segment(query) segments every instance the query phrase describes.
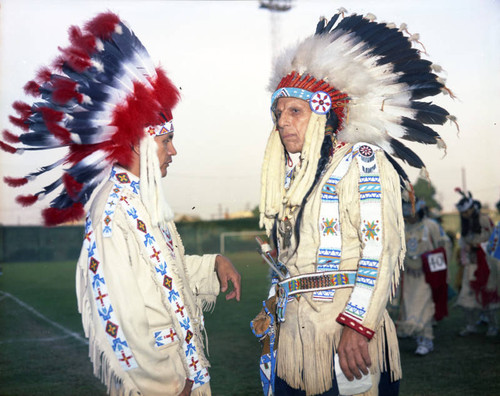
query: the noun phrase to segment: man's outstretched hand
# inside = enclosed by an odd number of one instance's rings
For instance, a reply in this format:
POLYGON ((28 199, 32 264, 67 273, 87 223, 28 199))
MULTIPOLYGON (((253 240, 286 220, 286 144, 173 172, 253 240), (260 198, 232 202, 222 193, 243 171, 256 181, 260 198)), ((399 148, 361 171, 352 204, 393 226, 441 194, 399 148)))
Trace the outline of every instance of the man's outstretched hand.
POLYGON ((237 271, 234 266, 228 258, 224 256, 218 255, 216 258, 215 266, 215 270, 217 274, 221 287, 221 292, 226 292, 228 289, 228 282, 230 281, 233 285, 233 290, 226 295, 226 301, 234 298, 238 301, 240 301, 241 289, 241 276, 237 271))

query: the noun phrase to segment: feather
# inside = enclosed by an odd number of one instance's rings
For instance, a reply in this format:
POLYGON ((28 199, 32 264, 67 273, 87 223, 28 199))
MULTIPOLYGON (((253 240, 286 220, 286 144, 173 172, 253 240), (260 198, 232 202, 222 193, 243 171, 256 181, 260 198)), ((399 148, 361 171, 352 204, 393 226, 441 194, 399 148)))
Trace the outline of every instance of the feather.
POLYGON ((29 179, 33 177, 36 177, 53 169, 65 162, 65 158, 62 158, 49 165, 41 167, 36 171, 35 172, 31 172, 27 177, 29 179))
POLYGON ((389 142, 395 156, 396 156, 410 165, 416 168, 423 168, 424 164, 417 154, 396 139, 390 139, 389 142))
POLYGON ((436 144, 439 136, 433 129, 424 125, 418 121, 411 119, 407 117, 402 117, 401 122, 402 127, 408 132, 401 138, 409 141, 413 141, 422 143, 427 144, 436 144))
POLYGON ((24 119, 27 119, 32 114, 31 107, 30 105, 24 102, 20 101, 15 101, 12 106, 17 113, 24 119))
POLYGON ((120 22, 119 17, 113 13, 109 12, 107 13, 102 13, 98 15, 90 21, 85 24, 85 30, 95 36, 102 40, 109 40, 112 34, 115 30, 116 25, 120 22))
POLYGON ((17 152, 17 149, 1 141, 0 142, 0 147, 2 150, 12 154, 17 152))
POLYGON ((68 144, 72 142, 71 137, 69 130, 53 122, 47 122, 46 125, 48 131, 59 140, 59 141, 64 144, 68 144))
POLYGON ((79 48, 69 47, 70 48, 60 49, 63 55, 62 59, 63 63, 60 68, 62 71, 63 65, 68 66, 73 70, 79 73, 84 72, 88 68, 92 66, 91 59, 87 53, 79 48))
POLYGON ((77 83, 68 78, 61 76, 57 75, 53 75, 51 80, 52 90, 52 100, 57 104, 64 104, 73 99, 79 97, 79 93, 76 91, 77 83))
POLYGON ((19 137, 16 135, 7 130, 4 130, 2 134, 5 141, 9 142, 10 143, 19 143, 19 137))
POLYGON ((28 183, 28 179, 26 177, 20 178, 4 177, 3 181, 11 187, 17 187, 22 186, 28 183))
POLYGON ((33 205, 38 200, 38 196, 36 195, 29 195, 23 196, 19 195, 21 196, 17 196, 15 200, 18 203, 24 207, 33 205))
POLYGON ((46 149, 50 147, 54 148, 55 147, 59 147, 60 143, 57 141, 53 135, 41 132, 29 132, 31 133, 26 133, 19 136, 19 140, 24 144, 29 146, 33 146, 40 147, 46 149))
POLYGON ((95 52, 96 48, 96 41, 95 37, 91 34, 83 34, 81 30, 78 26, 71 26, 68 31, 69 35, 70 42, 74 47, 86 52, 88 54, 95 52))
POLYGON ((417 120, 425 124, 443 125, 448 119, 449 113, 443 108, 433 104, 429 101, 428 103, 424 102, 413 101, 411 104, 411 108, 417 111, 415 116, 416 120, 417 120))
POLYGON ((326 33, 330 32, 337 21, 340 15, 339 13, 338 13, 333 16, 325 27, 324 32, 326 33))
POLYGON ((405 181, 409 183, 409 178, 407 174, 404 170, 394 158, 386 152, 384 150, 384 153, 386 157, 393 166, 399 175, 403 183, 402 183, 403 185, 405 181))
POLYGON ((37 81, 39 81, 43 83, 46 83, 50 81, 52 73, 50 69, 47 67, 43 67, 39 69, 37 73, 37 81))
POLYGON ((41 113, 42 115, 43 120, 47 123, 52 122, 58 122, 62 121, 64 117, 64 113, 62 112, 49 107, 41 106, 37 107, 35 111, 41 113))
POLYGON ((65 172, 63 175, 63 179, 64 187, 66 191, 72 200, 77 200, 79 192, 80 192, 83 186, 83 184, 76 181, 69 173, 65 172))
POLYGON ((34 81, 28 81, 30 82, 26 83, 23 89, 26 94, 29 95, 36 97, 40 96, 40 91, 39 93, 40 87, 40 85, 34 81))
POLYGON ((9 121, 14 125, 22 129, 23 130, 28 131, 29 129, 29 124, 28 124, 26 119, 22 118, 18 118, 11 115, 9 115, 9 121))
POLYGON ((51 207, 47 208, 42 211, 42 215, 44 219, 44 225, 50 227, 60 225, 60 224, 72 221, 76 221, 82 218, 85 214, 83 205, 78 202, 68 207, 61 208, 55 207, 51 207))

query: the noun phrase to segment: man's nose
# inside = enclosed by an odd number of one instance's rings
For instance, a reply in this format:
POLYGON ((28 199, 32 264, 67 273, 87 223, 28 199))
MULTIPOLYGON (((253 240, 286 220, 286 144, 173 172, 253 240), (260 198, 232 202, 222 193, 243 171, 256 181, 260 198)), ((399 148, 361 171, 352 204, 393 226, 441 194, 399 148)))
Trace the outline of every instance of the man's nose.
POLYGON ((287 125, 288 125, 289 121, 289 117, 287 116, 285 112, 284 112, 280 114, 278 118, 278 127, 282 128, 283 127, 287 125))
POLYGON ((177 152, 175 147, 173 143, 170 143, 168 150, 169 155, 174 156, 178 153, 177 152))

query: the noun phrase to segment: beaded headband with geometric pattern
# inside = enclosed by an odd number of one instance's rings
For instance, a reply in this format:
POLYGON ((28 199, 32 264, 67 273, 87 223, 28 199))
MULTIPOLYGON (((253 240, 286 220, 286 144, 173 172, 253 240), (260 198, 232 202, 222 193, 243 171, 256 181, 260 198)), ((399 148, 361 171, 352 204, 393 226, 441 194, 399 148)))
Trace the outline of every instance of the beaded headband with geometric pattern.
POLYGON ((25 132, 17 135, 5 129, 0 146, 4 151, 20 154, 32 150, 42 150, 67 147, 67 154, 53 163, 21 177, 5 177, 4 181, 11 187, 22 186, 43 173, 64 167, 53 182, 34 194, 17 196, 16 201, 25 206, 32 204, 60 188, 59 193, 42 212, 45 224, 50 226, 83 218, 85 206, 95 188, 107 175, 109 168, 115 163, 129 166, 132 156, 131 147, 138 144, 143 137, 168 133, 173 131, 171 110, 179 100, 179 92, 160 67, 155 67, 147 51, 132 31, 114 13, 109 12, 98 15, 84 25, 83 29, 73 25, 69 30, 70 46, 60 49, 60 53, 51 66, 40 69, 35 79, 25 85, 25 92, 37 98, 32 104, 17 101, 12 105, 19 117, 10 116, 10 121, 25 132))

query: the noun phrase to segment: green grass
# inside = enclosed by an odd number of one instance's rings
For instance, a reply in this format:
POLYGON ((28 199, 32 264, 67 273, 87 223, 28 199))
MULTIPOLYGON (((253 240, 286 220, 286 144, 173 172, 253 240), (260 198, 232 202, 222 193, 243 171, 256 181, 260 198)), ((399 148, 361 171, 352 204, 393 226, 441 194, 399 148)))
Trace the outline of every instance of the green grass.
MULTIPOLYGON (((7 297, 0 298, 0 396, 57 395, 105 395, 105 389, 93 375, 91 365, 87 356, 87 346, 73 337, 68 337, 60 330, 39 318, 7 297)), ((450 315, 436 326, 435 351, 426 357, 414 356, 415 342, 410 339, 400 340, 403 371, 400 394, 404 396, 463 395, 500 396, 500 337, 486 338, 484 334, 463 338, 456 335, 462 324, 462 312, 450 305, 450 315)), ((210 351, 212 386, 213 396, 246 396, 261 395, 257 363, 260 350, 259 343, 250 331, 249 322, 260 309, 262 299, 267 293, 267 268, 255 253, 242 253, 229 255, 243 276, 243 293, 241 302, 225 301, 224 296, 220 296, 215 311, 205 315, 210 351)), ((12 263, 2 264, 4 273, 0 278, 0 291, 8 292, 33 307, 51 320, 83 336, 80 317, 77 311, 74 287, 74 262, 55 262, 51 263, 12 263)))

